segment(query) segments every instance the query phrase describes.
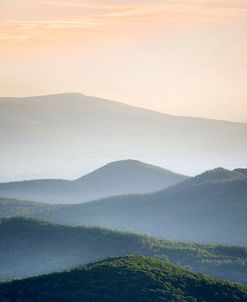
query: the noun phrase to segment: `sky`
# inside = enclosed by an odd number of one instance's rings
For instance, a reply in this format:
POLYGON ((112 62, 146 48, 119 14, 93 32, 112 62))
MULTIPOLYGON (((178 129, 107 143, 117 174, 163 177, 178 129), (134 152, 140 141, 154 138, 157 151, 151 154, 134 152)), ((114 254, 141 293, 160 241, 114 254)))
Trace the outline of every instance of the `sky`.
POLYGON ((0 96, 20 96, 41 95, 66 92, 80 92, 85 94, 107 98, 136 106, 153 109, 166 113, 177 115, 223 119, 242 122, 247 122, 247 0, 154 0, 150 1, 140 0, 87 0, 0 0, 0 96))

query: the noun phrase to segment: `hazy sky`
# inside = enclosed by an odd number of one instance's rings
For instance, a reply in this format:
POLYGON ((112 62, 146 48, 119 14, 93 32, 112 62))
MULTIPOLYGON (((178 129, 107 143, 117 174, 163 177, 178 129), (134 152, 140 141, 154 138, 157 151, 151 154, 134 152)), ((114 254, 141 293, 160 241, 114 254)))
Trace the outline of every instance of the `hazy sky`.
POLYGON ((183 115, 209 117, 247 122, 247 0, 166 0, 113 0, 109 1, 101 0, 88 1, 78 0, 0 0, 0 96, 20 96, 66 92, 81 92, 86 94, 108 98, 138 106, 155 109, 167 113, 183 115))

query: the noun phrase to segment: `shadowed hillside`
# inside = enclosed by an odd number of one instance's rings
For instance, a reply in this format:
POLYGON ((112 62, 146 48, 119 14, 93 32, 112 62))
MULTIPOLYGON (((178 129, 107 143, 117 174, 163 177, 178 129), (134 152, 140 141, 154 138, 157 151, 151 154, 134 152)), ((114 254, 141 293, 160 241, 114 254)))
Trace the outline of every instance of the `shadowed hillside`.
POLYGON ((127 256, 123 257, 110 259, 67 271, 13 282, 0 284, 0 300, 6 302, 27 302, 25 301, 36 302, 59 301, 63 302, 87 301, 96 302, 100 301, 111 302, 125 301, 134 302, 175 302, 179 301, 190 302, 200 301, 209 302, 245 302, 247 298, 247 287, 216 280, 172 265, 167 262, 153 258, 140 256, 127 256))
POLYGON ((73 205, 62 208, 57 208, 43 212, 40 216, 45 219, 61 223, 70 224, 85 224, 116 228, 135 232, 148 233, 152 235, 174 240, 185 241, 192 241, 202 243, 215 243, 245 245, 247 241, 246 235, 247 227, 246 212, 247 214, 247 177, 240 173, 219 168, 204 173, 165 190, 151 194, 139 195, 125 195, 101 200, 79 205, 73 205))
POLYGON ((157 257, 168 260, 175 264, 179 264, 197 271, 227 280, 232 280, 247 283, 246 268, 247 270, 247 249, 242 247, 230 247, 217 245, 213 246, 207 245, 186 244, 156 239, 146 235, 140 235, 93 227, 72 227, 60 225, 56 225, 43 221, 21 218, 4 219, 0 222, 0 254, 1 264, 0 279, 9 279, 35 275, 69 268, 76 265, 84 264, 105 258, 130 254, 137 254, 157 257))

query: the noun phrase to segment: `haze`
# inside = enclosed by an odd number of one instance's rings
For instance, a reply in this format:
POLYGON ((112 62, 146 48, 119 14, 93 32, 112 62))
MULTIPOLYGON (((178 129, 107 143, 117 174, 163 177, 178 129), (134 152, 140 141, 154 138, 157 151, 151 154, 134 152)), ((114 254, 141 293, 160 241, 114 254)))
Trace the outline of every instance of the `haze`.
POLYGON ((116 100, 129 104, 177 115, 196 116, 247 122, 247 55, 247 2, 238 0, 158 1, 133 1, 112 1, 97 0, 93 1, 39 0, 1 0, 0 5, 0 96, 22 96, 74 91, 116 100))

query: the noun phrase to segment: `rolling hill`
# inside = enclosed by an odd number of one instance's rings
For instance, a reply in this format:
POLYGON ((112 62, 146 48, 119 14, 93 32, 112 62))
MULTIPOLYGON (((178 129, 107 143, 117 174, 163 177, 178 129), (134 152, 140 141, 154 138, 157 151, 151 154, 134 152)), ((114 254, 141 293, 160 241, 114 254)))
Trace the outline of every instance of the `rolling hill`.
POLYGON ((37 302, 58 301, 65 302, 85 301, 96 302, 100 301, 105 302, 116 302, 120 301, 139 302, 175 302, 179 301, 190 302, 200 301, 209 302, 245 302, 247 299, 247 287, 231 283, 216 280, 172 265, 167 262, 153 258, 140 256, 125 256, 106 260, 83 267, 79 267, 68 271, 32 278, 0 284, 0 301, 9 302, 37 302))
POLYGON ((172 240, 185 241, 189 241, 201 243, 214 243, 243 245, 247 245, 247 239, 246 235, 247 227, 247 177, 243 174, 236 171, 230 171, 222 168, 218 168, 186 180, 165 190, 150 194, 134 195, 125 195, 117 197, 108 198, 79 205, 72 205, 61 208, 55 208, 44 212, 39 216, 47 220, 64 224, 85 225, 96 225, 106 227, 114 227, 122 230, 135 232, 146 233, 156 236, 172 240))
POLYGON ((151 165, 134 160, 124 160, 110 163, 80 178, 73 181, 52 179, 23 181, 19 182, 0 183, 0 196, 4 197, 43 202, 56 203, 82 203, 88 201, 110 196, 135 193, 143 193, 154 192, 168 187, 178 183, 186 179, 187 177, 156 166, 151 165))
POLYGON ((246 150, 247 146, 247 124, 206 119, 174 116, 134 107, 119 103, 75 93, 22 98, 0 98, 0 161, 1 182, 29 179, 63 178, 68 179, 74 179, 107 163, 120 159, 134 158, 173 170, 186 175, 194 175, 217 166, 223 166, 230 169, 247 166, 246 150))
POLYGON ((239 168, 234 170, 234 171, 238 172, 247 176, 247 169, 239 168))
POLYGON ((73 227, 62 225, 57 225, 34 219, 19 217, 19 218, 4 219, 0 221, 0 261, 1 265, 0 276, 0 280, 4 280, 24 277, 67 269, 73 266, 80 265, 115 256, 122 256, 130 254, 137 254, 155 257, 168 260, 173 263, 182 265, 193 270, 211 275, 222 279, 247 283, 246 268, 247 270, 247 248, 241 247, 232 247, 216 245, 207 245, 187 244, 156 239, 146 235, 140 235, 93 227, 73 227))
POLYGON ((13 199, 4 198, 0 197, 0 218, 7 218, 14 217, 18 216, 35 217, 47 212, 51 210, 56 208, 57 209, 63 207, 63 205, 56 205, 44 203, 29 201, 28 201, 13 199))

